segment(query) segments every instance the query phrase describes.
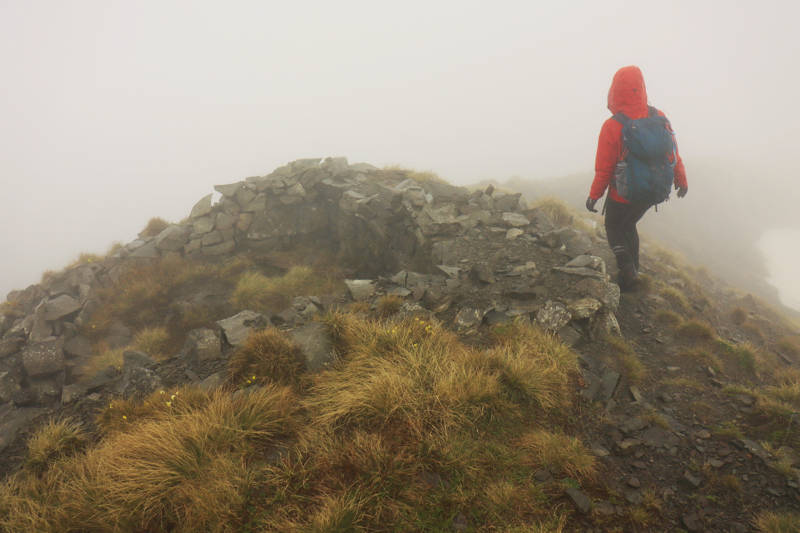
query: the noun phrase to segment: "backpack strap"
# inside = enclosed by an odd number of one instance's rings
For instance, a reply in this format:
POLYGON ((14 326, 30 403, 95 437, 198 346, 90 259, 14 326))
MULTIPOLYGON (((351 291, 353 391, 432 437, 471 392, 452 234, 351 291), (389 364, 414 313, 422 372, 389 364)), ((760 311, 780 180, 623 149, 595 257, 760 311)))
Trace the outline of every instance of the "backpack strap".
POLYGON ((623 128, 629 126, 632 121, 629 117, 627 117, 624 113, 620 112, 613 115, 612 118, 622 124, 623 128))
POLYGON ((660 116, 659 113, 658 109, 652 106, 648 106, 648 109, 649 117, 655 117, 660 116))

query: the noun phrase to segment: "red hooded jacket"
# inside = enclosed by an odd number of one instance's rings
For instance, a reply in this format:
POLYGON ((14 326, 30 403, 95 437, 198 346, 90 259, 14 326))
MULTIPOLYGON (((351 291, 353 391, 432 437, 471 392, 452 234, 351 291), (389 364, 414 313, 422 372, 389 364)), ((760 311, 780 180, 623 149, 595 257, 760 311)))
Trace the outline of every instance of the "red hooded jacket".
MULTIPOLYGON (((612 200, 623 203, 629 203, 618 194, 614 186, 613 177, 616 165, 625 156, 622 138, 622 124, 613 118, 608 118, 603 125, 599 137, 595 167, 595 175, 591 188, 590 197, 596 200, 602 197, 607 187, 610 188, 610 196, 612 200)), ((613 79, 608 96, 608 109, 614 114, 621 112, 632 120, 648 117, 647 97, 645 85, 640 69, 635 66, 627 66, 618 70, 613 79)), ((677 160, 674 169, 674 184, 679 187, 688 188, 684 166, 675 144, 677 160)), ((666 116, 660 111, 660 116, 666 116)))

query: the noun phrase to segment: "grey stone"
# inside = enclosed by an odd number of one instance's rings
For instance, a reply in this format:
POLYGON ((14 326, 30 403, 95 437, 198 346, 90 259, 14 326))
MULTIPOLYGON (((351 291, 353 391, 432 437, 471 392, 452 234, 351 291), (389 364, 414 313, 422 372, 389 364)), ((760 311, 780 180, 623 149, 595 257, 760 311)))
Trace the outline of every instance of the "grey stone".
POLYGON ((506 233, 506 239, 509 240, 514 240, 524 234, 524 231, 518 228, 510 228, 506 233))
POLYGON ((234 250, 236 246, 236 242, 232 241, 226 241, 215 245, 209 246, 204 246, 202 249, 202 254, 210 256, 214 256, 223 255, 230 253, 234 250))
POLYGON ((484 263, 480 263, 473 266, 470 271, 470 279, 474 282, 489 284, 495 283, 496 279, 491 269, 484 263))
POLYGON ((155 258, 159 257, 159 253, 156 247, 155 241, 151 240, 142 246, 137 248, 131 253, 130 257, 135 258, 155 258))
POLYGON ((703 531, 703 526, 701 521, 698 515, 693 513, 688 513, 681 516, 681 521, 685 528, 686 527, 687 531, 692 532, 699 531, 703 531))
POLYGON ((29 379, 28 384, 28 393, 29 397, 34 404, 42 406, 56 404, 61 401, 64 378, 63 372, 29 379))
POLYGON ((64 294, 46 302, 44 310, 44 316, 45 320, 52 321, 63 318, 81 309, 81 305, 79 301, 68 295, 64 294))
POLYGON ((189 331, 181 353, 185 357, 192 361, 206 361, 220 358, 222 354, 220 337, 214 330, 204 328, 189 331))
POLYGON ((581 491, 572 487, 567 487, 565 492, 581 514, 588 514, 592 508, 592 501, 581 491))
POLYGON ((64 355, 61 340, 53 340, 51 341, 29 344, 22 351, 22 361, 26 372, 29 377, 35 377, 47 375, 59 372, 64 369, 64 355))
POLYGON ((522 214, 511 212, 504 212, 501 216, 503 221, 507 227, 524 227, 530 225, 530 220, 522 214))
POLYGON ((78 335, 65 342, 63 349, 67 356, 78 358, 88 358, 92 356, 93 352, 92 346, 90 341, 81 335, 78 335))
POLYGON ((574 268, 589 268, 600 272, 604 274, 606 273, 606 268, 605 261, 601 258, 597 256, 587 255, 579 255, 571 260, 564 266, 574 268))
POLYGON ((613 370, 607 369, 601 377, 601 384, 599 396, 599 399, 603 401, 607 401, 611 399, 615 392, 620 378, 620 374, 613 370))
POLYGON ((595 278, 601 280, 605 280, 607 276, 593 269, 577 267, 553 267, 553 270, 569 274, 576 276, 585 277, 595 278))
POLYGON ((345 283, 352 298, 356 301, 365 301, 370 299, 375 293, 375 283, 373 280, 363 279, 357 280, 345 280, 345 283))
POLYGON ((212 194, 208 194, 199 200, 193 207, 190 214, 190 219, 195 219, 204 216, 208 214, 212 211, 212 194))
POLYGON ((219 192, 226 197, 232 197, 236 194, 239 189, 243 187, 243 182, 236 182, 236 183, 217 185, 214 186, 214 189, 219 192))
POLYGON ((602 303, 593 298, 584 298, 573 301, 568 304, 568 309, 574 319, 585 319, 593 316, 602 308, 602 303))
POLYGON ((189 237, 189 230, 183 226, 175 225, 171 225, 163 230, 154 240, 156 249, 164 251, 180 251, 188 241, 189 237))
POLYGON ((215 226, 218 230, 224 230, 228 229, 233 228, 237 221, 237 218, 234 216, 224 212, 219 212, 216 217, 215 226))
POLYGON ((220 371, 210 375, 199 383, 198 386, 201 390, 210 391, 221 387, 225 382, 225 376, 224 372, 220 371))
POLYGON ((579 343, 582 338, 581 333, 571 326, 567 325, 558 330, 558 335, 561 342, 570 347, 574 347, 579 343))
POLYGON ((300 347, 305 359, 305 365, 308 371, 313 372, 318 372, 324 369, 333 359, 333 346, 331 337, 327 330, 322 324, 316 323, 310 323, 292 331, 290 335, 294 342, 300 347))
POLYGON ((45 411, 43 409, 35 408, 27 408, 13 409, 6 409, 0 416, 0 453, 4 452, 7 447, 14 442, 20 430, 27 426, 29 422, 45 411))
POLYGON ((495 209, 505 212, 511 212, 519 209, 520 203, 521 193, 516 193, 512 194, 498 194, 493 196, 494 204, 495 209))
POLYGON ((472 307, 466 307, 459 310, 455 318, 455 323, 458 328, 465 329, 475 327, 481 324, 486 313, 484 310, 472 307))
POLYGON ((460 268, 451 266, 443 265, 437 265, 436 267, 442 272, 446 275, 451 278, 459 278, 460 268))
POLYGON ((552 332, 556 332, 566 325, 570 321, 571 317, 570 313, 564 305, 560 303, 548 300, 542 308, 536 313, 536 322, 544 329, 552 332))
POLYGON ((213 231, 203 236, 202 241, 201 240, 203 246, 206 247, 212 246, 218 244, 223 241, 223 237, 221 231, 213 231))
POLYGON ((45 319, 46 308, 46 304, 42 303, 37 307, 35 312, 30 318, 28 341, 31 342, 40 342, 47 339, 53 335, 53 325, 45 319))
MULTIPOLYGON (((210 216, 205 216, 197 218, 193 221, 192 230, 194 234, 198 235, 205 234, 213 230, 215 226, 215 219, 210 216)), ((224 215, 224 213, 220 213, 217 215, 224 215)))
POLYGON ((322 169, 327 171, 331 174, 335 176, 342 173, 349 171, 348 161, 346 157, 327 157, 320 165, 322 169))
POLYGON ((9 371, 0 372, 0 404, 11 401, 20 391, 20 384, 9 371))
POLYGON ((249 310, 245 310, 233 316, 217 322, 221 332, 221 338, 230 345, 235 347, 243 343, 252 332, 262 329, 270 325, 269 319, 262 314, 249 310))

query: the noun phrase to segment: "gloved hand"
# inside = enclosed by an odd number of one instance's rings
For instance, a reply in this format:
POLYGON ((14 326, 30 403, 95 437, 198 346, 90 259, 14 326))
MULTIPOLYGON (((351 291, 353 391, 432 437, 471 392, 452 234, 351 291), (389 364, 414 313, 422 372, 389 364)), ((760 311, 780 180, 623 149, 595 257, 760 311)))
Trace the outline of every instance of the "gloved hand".
POLYGON ((598 200, 597 199, 593 199, 590 197, 588 197, 585 204, 588 211, 596 213, 597 212, 598 212, 594 207, 596 203, 598 200))
POLYGON ((677 193, 678 198, 682 198, 685 197, 688 191, 688 187, 683 187, 676 185, 675 187, 678 192, 677 193))

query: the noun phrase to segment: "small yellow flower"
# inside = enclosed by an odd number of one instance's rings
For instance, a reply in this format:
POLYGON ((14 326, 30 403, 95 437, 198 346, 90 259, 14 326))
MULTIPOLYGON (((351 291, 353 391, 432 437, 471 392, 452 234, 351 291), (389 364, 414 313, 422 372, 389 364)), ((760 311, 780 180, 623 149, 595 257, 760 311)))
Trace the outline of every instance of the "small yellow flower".
POLYGON ((167 401, 166 404, 167 407, 171 407, 171 401, 167 401))
POLYGON ((170 399, 171 401, 175 399, 176 398, 176 394, 172 394, 174 395, 171 395, 170 399))
POLYGON ((161 395, 164 395, 165 393, 165 391, 163 390, 161 390, 159 391, 161 395))
POLYGON ((122 415, 122 419, 125 420, 127 420, 127 416, 126 415, 122 415))
POLYGON ((254 380, 256 379, 256 377, 254 374, 251 379, 254 380))

